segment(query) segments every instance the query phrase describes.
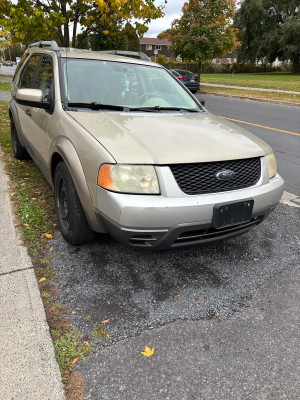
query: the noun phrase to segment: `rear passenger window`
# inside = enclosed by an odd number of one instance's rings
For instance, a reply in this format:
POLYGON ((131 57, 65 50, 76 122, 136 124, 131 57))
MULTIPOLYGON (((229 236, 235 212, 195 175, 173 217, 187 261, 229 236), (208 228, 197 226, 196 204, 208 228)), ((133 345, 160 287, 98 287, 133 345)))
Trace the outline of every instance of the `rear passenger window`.
POLYGON ((31 87, 36 69, 37 66, 40 58, 41 57, 37 55, 31 57, 28 63, 25 67, 24 71, 22 74, 21 79, 19 85, 20 88, 31 88, 31 87))

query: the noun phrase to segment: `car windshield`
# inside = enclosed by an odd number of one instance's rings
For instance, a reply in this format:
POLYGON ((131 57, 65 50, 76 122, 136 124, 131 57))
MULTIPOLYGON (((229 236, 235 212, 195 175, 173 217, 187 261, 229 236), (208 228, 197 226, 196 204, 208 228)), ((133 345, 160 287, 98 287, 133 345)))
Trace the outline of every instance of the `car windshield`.
POLYGON ((167 71, 158 67, 154 67, 132 63, 68 58, 63 60, 64 91, 67 102, 70 106, 78 106, 86 104, 96 105, 95 104, 129 108, 130 110, 152 108, 165 110, 170 109, 174 110, 178 109, 187 111, 192 110, 202 111, 193 99, 167 71))

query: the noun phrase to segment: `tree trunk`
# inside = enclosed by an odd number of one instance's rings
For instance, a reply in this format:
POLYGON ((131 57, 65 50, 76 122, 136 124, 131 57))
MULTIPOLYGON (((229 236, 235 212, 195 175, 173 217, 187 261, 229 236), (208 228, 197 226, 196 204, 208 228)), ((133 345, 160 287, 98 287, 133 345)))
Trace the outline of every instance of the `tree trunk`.
POLYGON ((199 59, 198 64, 198 73, 200 79, 201 69, 202 63, 199 59))
POLYGON ((293 65, 293 73, 300 73, 300 62, 294 62, 293 65))

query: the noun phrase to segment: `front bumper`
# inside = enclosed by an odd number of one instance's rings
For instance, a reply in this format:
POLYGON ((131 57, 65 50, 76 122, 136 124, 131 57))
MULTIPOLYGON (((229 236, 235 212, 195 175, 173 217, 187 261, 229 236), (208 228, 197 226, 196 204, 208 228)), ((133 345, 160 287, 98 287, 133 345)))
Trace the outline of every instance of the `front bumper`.
POLYGON ((161 186, 161 195, 157 196, 145 195, 132 195, 110 192, 98 187, 97 196, 99 215, 106 230, 119 241, 133 246, 160 249, 184 246, 215 241, 232 237, 245 232, 262 221, 276 206, 282 196, 284 181, 278 174, 269 181, 266 168, 261 169, 264 173, 257 184, 249 188, 219 193, 192 196, 184 194, 179 188, 173 176, 168 167, 158 167, 157 172, 161 186), (213 208, 216 204, 241 201, 252 198, 254 202, 252 216, 249 222, 215 230, 212 227, 213 208))

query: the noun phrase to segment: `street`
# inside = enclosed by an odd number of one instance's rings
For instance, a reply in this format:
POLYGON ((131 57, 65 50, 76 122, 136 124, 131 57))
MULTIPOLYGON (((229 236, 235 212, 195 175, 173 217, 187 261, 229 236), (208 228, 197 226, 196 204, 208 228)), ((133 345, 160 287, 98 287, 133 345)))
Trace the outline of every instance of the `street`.
MULTIPOLYGON (((75 369, 84 376, 86 399, 154 400, 231 399, 300 399, 298 379, 300 368, 293 360, 300 357, 298 330, 293 328, 299 323, 299 292, 296 285, 299 280, 300 250, 299 208, 281 204, 263 223, 246 234, 230 240, 204 246, 160 252, 143 251, 125 247, 106 235, 102 235, 93 243, 75 248, 68 245, 59 234, 49 243, 53 250, 47 254, 57 275, 57 288, 61 294, 61 302, 68 308, 71 321, 95 349, 94 354, 76 364, 75 369), (91 332, 102 321, 107 321, 106 326, 110 336, 106 339, 92 339, 91 332), (147 360, 141 353, 146 345, 155 348, 155 356, 147 360), (286 308, 281 308, 281 298, 286 308)), ((242 101, 201 95, 205 97, 207 109, 220 116, 292 132, 299 133, 299 108, 242 101)), ((286 191, 300 195, 300 136, 238 123, 243 127, 259 136, 273 147, 278 160, 278 169, 286 181, 286 191)))

